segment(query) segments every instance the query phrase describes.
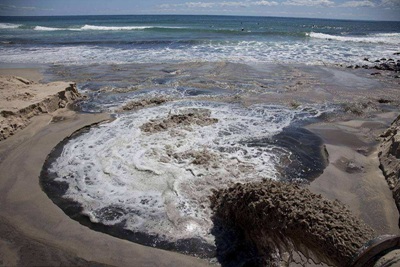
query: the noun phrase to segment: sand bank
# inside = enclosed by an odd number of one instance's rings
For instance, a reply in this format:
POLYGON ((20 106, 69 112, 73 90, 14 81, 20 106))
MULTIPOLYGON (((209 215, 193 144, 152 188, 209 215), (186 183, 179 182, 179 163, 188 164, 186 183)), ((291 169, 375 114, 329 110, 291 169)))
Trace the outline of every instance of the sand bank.
POLYGON ((0 76, 0 140, 3 140, 13 135, 18 131, 26 127, 30 122, 32 117, 40 114, 51 113, 59 109, 64 108, 71 103, 81 97, 76 88, 75 83, 61 82, 57 82, 46 84, 40 84, 22 77, 16 76, 0 76))
MULTIPOLYGON (((47 196, 40 187, 38 178, 44 161, 52 149, 61 141, 75 131, 87 125, 109 119, 109 115, 101 114, 94 115, 86 114, 77 114, 64 108, 52 113, 38 114, 30 119, 30 123, 14 135, 0 142, 0 201, 1 205, 0 216, 0 263, 6 265, 68 265, 93 265, 140 266, 206 266, 206 262, 195 258, 171 252, 146 247, 91 230, 65 215, 47 196), (56 116, 63 119, 53 120, 56 116)), ((43 91, 48 90, 50 96, 55 89, 51 86, 46 86, 40 85, 43 91)))
POLYGON ((391 192, 379 167, 378 151, 377 150, 379 144, 376 138, 386 129, 392 120, 396 117, 396 113, 386 113, 378 115, 374 118, 310 125, 308 129, 320 136, 324 140, 329 156, 330 163, 322 175, 312 182, 309 188, 312 192, 321 194, 325 197, 332 200, 337 199, 344 204, 349 207, 353 214, 359 217, 370 226, 379 234, 399 234, 398 221, 399 216, 391 192))

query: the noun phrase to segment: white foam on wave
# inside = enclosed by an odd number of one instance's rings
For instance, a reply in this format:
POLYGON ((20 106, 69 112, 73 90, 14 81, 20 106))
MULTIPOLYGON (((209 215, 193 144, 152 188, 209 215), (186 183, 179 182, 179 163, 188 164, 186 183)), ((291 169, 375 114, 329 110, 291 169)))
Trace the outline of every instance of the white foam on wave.
POLYGON ((50 63, 73 65, 100 64, 150 63, 161 62, 202 61, 216 62, 221 61, 242 62, 269 62, 311 64, 315 65, 330 64, 365 64, 362 58, 393 58, 393 53, 398 52, 399 46, 394 44, 346 42, 329 42, 316 38, 310 38, 306 41, 288 42, 272 42, 250 41, 214 43, 202 43, 194 45, 172 47, 168 46, 158 47, 137 47, 133 46, 125 47, 104 47, 88 45, 53 47, 38 47, 28 48, 21 46, 14 46, 0 47, 0 61, 7 63, 50 63))
POLYGON ((33 29, 37 31, 127 31, 135 30, 156 29, 178 29, 182 27, 177 27, 155 26, 104 26, 88 25, 84 25, 84 26, 77 28, 76 27, 62 28, 49 27, 41 26, 35 26, 33 29))
POLYGON ((33 29, 36 31, 65 31, 67 30, 78 31, 81 29, 77 28, 57 28, 51 27, 39 26, 35 26, 33 29))
POLYGON ((212 189, 223 188, 234 182, 244 183, 258 181, 263 178, 276 179, 280 157, 273 151, 274 145, 254 147, 247 146, 246 141, 270 137, 280 132, 298 118, 318 116, 320 112, 316 109, 292 110, 278 106, 257 105, 247 108, 231 104, 200 102, 172 102, 162 106, 145 109, 129 114, 122 115, 113 122, 94 128, 67 143, 61 155, 52 165, 51 171, 57 174, 57 180, 70 184, 65 197, 73 199, 82 205, 84 213, 88 215, 92 221, 110 225, 126 221, 124 228, 159 236, 162 239, 173 241, 180 239, 196 237, 213 244, 213 238, 210 232, 212 226, 209 198, 212 189), (149 134, 141 131, 140 126, 150 121, 165 118, 170 114, 181 114, 194 109, 198 112, 210 112, 210 117, 219 119, 217 123, 206 126, 178 126, 168 130, 149 134), (204 152, 216 160, 200 164, 195 163, 191 152, 204 152))
POLYGON ((347 42, 352 42, 371 43, 394 44, 400 45, 400 33, 383 33, 373 34, 365 36, 346 36, 344 35, 342 36, 326 34, 322 33, 312 32, 307 35, 313 38, 332 40, 347 42))
POLYGON ((85 25, 79 29, 84 30, 94 30, 109 31, 113 31, 130 30, 142 30, 152 28, 154 28, 154 26, 101 26, 89 25, 85 25))
POLYGON ((4 23, 0 23, 0 29, 15 29, 21 27, 19 26, 23 26, 20 24, 4 23))

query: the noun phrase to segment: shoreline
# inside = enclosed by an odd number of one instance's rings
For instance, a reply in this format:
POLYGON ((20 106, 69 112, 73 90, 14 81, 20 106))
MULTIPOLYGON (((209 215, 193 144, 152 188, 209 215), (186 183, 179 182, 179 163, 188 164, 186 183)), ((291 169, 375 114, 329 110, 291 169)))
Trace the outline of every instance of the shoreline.
MULTIPOLYGON (((50 200, 39 184, 39 176, 46 158, 56 145, 74 132, 86 126, 110 119, 108 114, 80 114, 66 109, 62 109, 53 114, 43 114, 34 117, 27 127, 19 131, 14 135, 0 142, 0 201, 2 205, 0 212, 0 234, 0 255, 12 255, 0 259, 4 263, 14 263, 26 260, 18 251, 27 244, 41 244, 39 245, 30 245, 28 250, 20 252, 30 254, 29 265, 49 264, 57 257, 66 264, 87 264, 177 266, 209 266, 207 261, 173 252, 153 248, 140 245, 89 229, 70 218, 50 200), (35 255, 35 251, 52 251, 47 259, 35 255), (63 117, 61 121, 51 122, 54 116, 63 117), (19 237, 16 241, 10 238, 14 232, 19 237), (44 249, 35 248, 43 245, 44 249)), ((377 152, 378 143, 367 138, 386 129, 395 113, 382 113, 374 119, 361 118, 352 120, 318 123, 305 127, 323 139, 329 154, 329 163, 323 174, 316 178, 308 187, 313 192, 333 200, 336 198, 349 207, 355 216, 359 216, 380 234, 399 234, 397 209, 388 186, 379 167, 377 152), (354 163, 354 172, 346 170, 350 163, 354 163), (373 133, 362 131, 366 128, 373 129, 373 133)))

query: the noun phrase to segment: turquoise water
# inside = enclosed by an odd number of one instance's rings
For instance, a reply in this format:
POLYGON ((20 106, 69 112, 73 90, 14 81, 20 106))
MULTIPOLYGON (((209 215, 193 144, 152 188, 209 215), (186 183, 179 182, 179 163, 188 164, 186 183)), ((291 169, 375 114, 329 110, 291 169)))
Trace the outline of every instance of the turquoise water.
POLYGON ((379 22, 261 17, 201 16, 89 16, 51 17, 0 17, 0 63, 50 63, 83 65, 97 63, 105 64, 112 63, 201 61, 264 62, 273 62, 317 64, 358 64, 366 57, 372 58, 391 57, 400 50, 400 22, 379 22))

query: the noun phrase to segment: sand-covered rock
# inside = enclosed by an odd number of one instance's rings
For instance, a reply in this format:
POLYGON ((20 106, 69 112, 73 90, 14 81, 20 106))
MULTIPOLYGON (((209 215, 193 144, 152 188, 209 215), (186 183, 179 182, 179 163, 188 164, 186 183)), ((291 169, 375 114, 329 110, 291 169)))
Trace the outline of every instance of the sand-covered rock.
POLYGON ((10 136, 15 134, 16 131, 26 127, 29 123, 31 118, 42 113, 51 113, 61 108, 65 108, 70 103, 81 97, 74 83, 61 82, 57 82, 46 84, 37 84, 23 78, 11 76, 0 76, 0 141, 5 139, 10 136))
POLYGON ((242 184, 237 184, 227 189, 215 192, 211 199, 216 218, 242 232, 247 243, 255 247, 257 252, 249 266, 277 266, 283 255, 295 251, 299 251, 304 255, 316 261, 321 261, 336 266, 348 266, 359 249, 368 241, 374 237, 374 231, 360 220, 355 218, 345 206, 337 201, 330 201, 296 185, 269 180, 260 183, 242 184))
POLYGON ((131 101, 123 105, 118 111, 119 112, 129 111, 133 110, 137 110, 142 108, 160 105, 170 101, 169 99, 161 97, 158 97, 156 98, 143 99, 139 100, 131 101))
POLYGON ((400 147, 400 116, 398 116, 393 122, 389 128, 381 135, 382 141, 379 149, 380 151, 379 153, 380 167, 385 177, 390 189, 392 190, 396 205, 400 212, 400 147))
POLYGON ((170 114, 167 118, 154 120, 144 124, 139 128, 144 132, 151 133, 161 132, 173 128, 178 127, 185 127, 189 130, 191 125, 207 126, 218 122, 218 119, 211 117, 211 111, 204 109, 197 109, 193 108, 195 109, 190 109, 182 113, 176 114, 170 114))

